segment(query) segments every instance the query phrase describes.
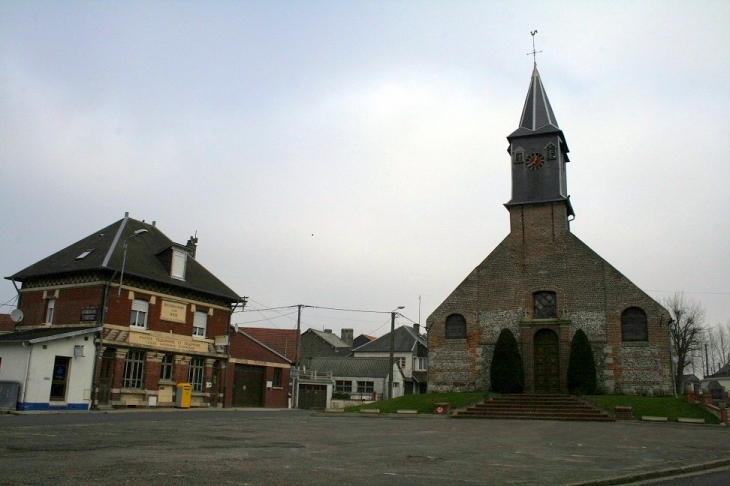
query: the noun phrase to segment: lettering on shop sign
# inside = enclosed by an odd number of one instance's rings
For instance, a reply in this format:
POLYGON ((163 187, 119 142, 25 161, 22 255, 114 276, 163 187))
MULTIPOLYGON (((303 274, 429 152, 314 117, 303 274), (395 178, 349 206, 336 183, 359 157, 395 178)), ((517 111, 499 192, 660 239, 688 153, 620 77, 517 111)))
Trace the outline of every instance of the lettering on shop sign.
POLYGON ((152 347, 174 349, 179 351, 196 352, 208 353, 208 342, 188 341, 165 336, 158 336, 147 334, 132 332, 129 335, 128 342, 131 344, 137 344, 152 347))
POLYGON ((160 318, 163 320, 181 323, 186 323, 186 318, 187 304, 172 301, 162 300, 160 318))

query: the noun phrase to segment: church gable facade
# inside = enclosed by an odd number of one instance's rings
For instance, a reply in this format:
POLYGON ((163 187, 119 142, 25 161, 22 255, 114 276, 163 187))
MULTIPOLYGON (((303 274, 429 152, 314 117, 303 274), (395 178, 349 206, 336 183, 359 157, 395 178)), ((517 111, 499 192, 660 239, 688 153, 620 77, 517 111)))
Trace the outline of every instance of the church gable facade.
POLYGON ((567 192, 566 168, 568 147, 558 125, 535 67, 519 129, 509 136, 512 173, 512 199, 506 205, 510 216, 511 232, 469 275, 427 319, 430 358, 429 391, 489 390, 490 365, 495 344, 502 329, 509 329, 518 341, 525 371, 525 392, 568 393, 567 372, 571 339, 578 329, 583 329, 591 343, 596 361, 599 389, 606 393, 645 394, 671 394, 671 380, 668 332, 669 316, 667 311, 570 232, 569 223, 574 214, 567 192))

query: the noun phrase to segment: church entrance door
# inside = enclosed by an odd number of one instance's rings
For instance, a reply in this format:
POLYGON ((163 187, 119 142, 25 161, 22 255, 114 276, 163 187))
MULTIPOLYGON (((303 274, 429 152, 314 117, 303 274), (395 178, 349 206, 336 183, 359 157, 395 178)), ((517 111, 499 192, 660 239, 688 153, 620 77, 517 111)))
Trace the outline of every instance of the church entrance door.
POLYGON ((535 334, 534 339, 534 365, 535 391, 538 393, 560 393, 559 347, 559 339, 557 334, 553 331, 549 329, 542 329, 535 334))

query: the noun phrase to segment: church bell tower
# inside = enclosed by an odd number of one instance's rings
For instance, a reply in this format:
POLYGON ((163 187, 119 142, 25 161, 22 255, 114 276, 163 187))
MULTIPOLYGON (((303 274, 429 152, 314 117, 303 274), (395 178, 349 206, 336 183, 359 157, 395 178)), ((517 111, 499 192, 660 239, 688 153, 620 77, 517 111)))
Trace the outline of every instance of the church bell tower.
POLYGON ((504 205, 514 214, 517 209, 522 219, 534 206, 560 208, 552 219, 556 216, 564 221, 553 221, 559 225, 564 224, 567 230, 569 220, 575 216, 567 192, 566 165, 569 160, 568 154, 569 150, 564 135, 557 122, 535 64, 518 128, 507 137, 509 144, 508 152, 511 158, 512 178, 512 196, 510 201, 504 205))

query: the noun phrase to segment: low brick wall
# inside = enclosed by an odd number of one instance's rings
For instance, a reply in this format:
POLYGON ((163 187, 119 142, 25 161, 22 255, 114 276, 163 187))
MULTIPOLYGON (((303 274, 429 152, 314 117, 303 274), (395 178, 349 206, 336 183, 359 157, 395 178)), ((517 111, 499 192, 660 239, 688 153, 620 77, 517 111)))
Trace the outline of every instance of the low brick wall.
POLYGON ((614 410, 616 420, 634 420, 632 408, 631 406, 615 406, 615 412, 614 410))

